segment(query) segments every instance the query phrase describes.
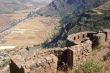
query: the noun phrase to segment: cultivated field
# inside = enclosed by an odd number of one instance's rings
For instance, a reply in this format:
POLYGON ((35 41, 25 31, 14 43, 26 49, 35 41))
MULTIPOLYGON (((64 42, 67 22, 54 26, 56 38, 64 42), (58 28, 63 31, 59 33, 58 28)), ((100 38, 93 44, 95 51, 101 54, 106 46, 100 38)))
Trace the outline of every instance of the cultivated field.
POLYGON ((47 39, 51 37, 53 33, 57 31, 54 31, 55 27, 57 27, 59 25, 58 22, 59 20, 57 18, 45 17, 33 17, 35 18, 31 18, 27 19, 24 21, 18 24, 14 27, 10 29, 10 33, 6 36, 3 38, 1 42, 4 42, 2 43, 1 44, 1 45, 6 47, 7 46, 27 46, 38 45, 45 41, 47 39))

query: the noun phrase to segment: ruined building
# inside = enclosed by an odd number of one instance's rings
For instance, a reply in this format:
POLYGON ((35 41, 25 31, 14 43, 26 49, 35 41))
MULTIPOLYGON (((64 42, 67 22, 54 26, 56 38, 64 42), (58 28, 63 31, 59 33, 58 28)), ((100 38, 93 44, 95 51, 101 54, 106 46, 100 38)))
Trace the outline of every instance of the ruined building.
POLYGON ((91 58, 92 48, 93 48, 100 45, 102 46, 109 45, 110 43, 110 31, 108 30, 103 30, 105 31, 94 32, 90 31, 77 33, 76 34, 72 34, 68 36, 67 47, 63 48, 58 48, 60 47, 55 48, 45 49, 37 49, 34 47, 26 49, 22 49, 16 50, 12 52, 8 53, 12 55, 11 60, 9 64, 10 72, 11 73, 18 73, 16 72, 25 73, 56 73, 58 68, 58 67, 62 67, 66 69, 66 68, 70 67, 68 68, 73 68, 73 67, 78 65, 83 62, 91 58))

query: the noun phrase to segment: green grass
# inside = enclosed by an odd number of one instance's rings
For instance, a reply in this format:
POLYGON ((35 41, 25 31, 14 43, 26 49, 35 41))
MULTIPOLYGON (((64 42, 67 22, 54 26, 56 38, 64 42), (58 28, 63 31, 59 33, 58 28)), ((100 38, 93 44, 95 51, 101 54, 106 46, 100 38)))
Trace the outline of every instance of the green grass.
POLYGON ((56 73, 102 73, 103 71, 103 65, 100 63, 96 62, 92 60, 93 61, 87 61, 81 64, 77 67, 75 67, 72 69, 68 69, 68 70, 64 72, 65 71, 59 71, 56 73))
POLYGON ((103 71, 103 66, 96 62, 92 61, 88 61, 88 62, 83 63, 80 65, 80 69, 85 73, 102 73, 103 71))

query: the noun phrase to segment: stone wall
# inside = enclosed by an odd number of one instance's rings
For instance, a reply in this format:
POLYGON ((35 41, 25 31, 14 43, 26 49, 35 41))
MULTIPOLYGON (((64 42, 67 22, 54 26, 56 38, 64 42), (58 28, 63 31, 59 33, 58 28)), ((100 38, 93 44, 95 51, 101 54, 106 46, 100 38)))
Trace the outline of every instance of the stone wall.
POLYGON ((108 44, 109 46, 110 42, 110 30, 106 29, 104 30, 106 33, 106 41, 108 44))
POLYGON ((88 31, 84 32, 81 32, 69 35, 68 38, 68 40, 72 42, 77 44, 77 45, 81 43, 87 39, 89 39, 91 38, 87 35, 89 34, 93 34, 91 35, 96 34, 96 32, 88 31))
POLYGON ((73 43, 77 44, 82 43, 80 42, 87 38, 87 32, 81 32, 79 33, 73 34, 68 36, 68 40, 73 42, 73 43))
POLYGON ((10 69, 10 73, 12 73, 19 72, 22 67, 24 70, 24 72, 22 73, 56 73, 57 69, 57 65, 58 59, 55 55, 51 53, 52 51, 51 52, 46 50, 47 51, 42 51, 44 50, 40 51, 39 49, 39 51, 29 55, 28 57, 24 57, 20 55, 16 55, 13 57, 11 62, 10 63, 10 68, 14 68, 16 67, 17 69, 16 68, 13 72, 13 69, 10 69), (14 67, 13 66, 12 64, 15 64, 14 67))
POLYGON ((71 49, 73 52, 73 62, 74 66, 78 65, 83 62, 88 60, 89 59, 90 59, 92 51, 92 42, 89 40, 85 41, 84 43, 82 43, 79 45, 71 47, 71 49))
MULTIPOLYGON (((58 66, 61 67, 67 67, 65 66, 72 68, 77 65, 84 61, 85 61, 90 57, 91 53, 92 50, 91 45, 92 44, 90 40, 88 40, 84 41, 85 42, 78 44, 80 45, 73 46, 66 48, 68 47, 62 48, 56 48, 46 49, 42 49, 35 51, 31 52, 30 53, 29 48, 27 52, 25 50, 26 55, 21 54, 23 53, 19 54, 21 53, 14 54, 14 56, 10 59, 12 59, 9 65, 10 65, 10 73, 16 73, 13 70, 13 69, 18 72, 21 71, 25 70, 24 71, 24 73, 56 73, 58 66)), ((31 51, 31 48, 30 49, 31 51)))
MULTIPOLYGON (((12 50, 7 52, 8 54, 11 58, 9 65, 9 67, 10 73, 55 73, 57 72, 57 68, 60 67, 66 68, 68 67, 73 68, 73 67, 78 65, 83 62, 88 60, 89 59, 90 59, 92 51, 92 46, 94 43, 91 38, 96 37, 96 36, 101 38, 97 41, 99 42, 106 42, 110 41, 105 39, 109 39, 109 34, 108 32, 104 33, 102 32, 98 33, 88 32, 80 32, 82 33, 73 34, 68 37, 68 41, 71 41, 73 43, 77 43, 77 45, 67 47, 63 48, 55 47, 57 48, 43 49, 36 49, 36 47, 26 48, 23 49, 19 48, 21 49, 12 50), (91 37, 87 36, 90 35, 89 34, 93 36, 91 37)), ((101 44, 103 43, 99 43, 101 44)))
POLYGON ((110 36, 109 38, 110 34, 110 30, 108 29, 104 29, 103 31, 93 32, 91 31, 81 32, 74 34, 72 34, 68 36, 68 40, 74 43, 75 44, 79 45, 79 44, 88 39, 90 39, 92 42, 94 47, 95 44, 95 46, 102 45, 100 46, 109 45, 110 41, 110 36))
POLYGON ((92 42, 89 40, 88 40, 84 42, 79 45, 69 47, 69 48, 63 51, 61 60, 62 62, 63 63, 67 65, 69 67, 73 68, 73 67, 78 65, 82 62, 86 61, 91 57, 92 49, 92 42))
POLYGON ((99 40, 97 40, 99 45, 103 46, 107 44, 106 41, 106 35, 103 33, 99 33, 95 35, 98 39, 99 40))

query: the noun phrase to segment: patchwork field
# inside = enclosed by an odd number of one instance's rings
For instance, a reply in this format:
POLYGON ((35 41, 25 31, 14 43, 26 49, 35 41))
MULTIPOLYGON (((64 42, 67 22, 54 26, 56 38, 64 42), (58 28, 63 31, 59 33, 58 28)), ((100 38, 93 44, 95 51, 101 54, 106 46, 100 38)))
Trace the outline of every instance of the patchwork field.
POLYGON ((14 27, 10 29, 10 33, 1 40, 1 42, 4 42, 0 44, 5 47, 8 46, 29 46, 38 45, 45 41, 47 39, 51 37, 53 33, 57 31, 54 31, 55 27, 57 27, 59 25, 58 22, 59 20, 57 18, 45 17, 33 17, 35 18, 31 18, 24 21, 18 24, 14 27))

